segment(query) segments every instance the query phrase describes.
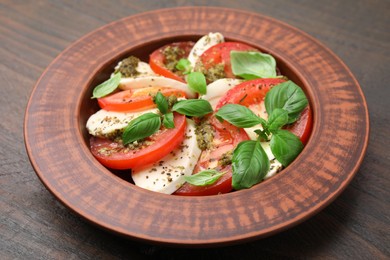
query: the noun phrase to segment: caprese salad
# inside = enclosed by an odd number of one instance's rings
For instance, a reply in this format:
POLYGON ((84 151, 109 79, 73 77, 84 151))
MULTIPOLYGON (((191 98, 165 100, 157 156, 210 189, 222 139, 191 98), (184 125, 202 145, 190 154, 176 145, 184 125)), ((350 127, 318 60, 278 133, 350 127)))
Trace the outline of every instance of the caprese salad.
POLYGON ((109 79, 94 88, 92 98, 96 98, 101 109, 88 118, 86 126, 90 135, 90 149, 95 158, 106 167, 112 169, 128 170, 135 185, 143 188, 162 193, 180 195, 214 195, 249 188, 276 174, 289 165, 299 154, 308 140, 312 125, 312 114, 306 97, 302 89, 293 82, 278 73, 275 60, 272 56, 242 42, 225 42, 223 35, 219 33, 209 33, 195 42, 175 42, 161 47, 150 54, 148 63, 131 56, 119 62, 109 79))

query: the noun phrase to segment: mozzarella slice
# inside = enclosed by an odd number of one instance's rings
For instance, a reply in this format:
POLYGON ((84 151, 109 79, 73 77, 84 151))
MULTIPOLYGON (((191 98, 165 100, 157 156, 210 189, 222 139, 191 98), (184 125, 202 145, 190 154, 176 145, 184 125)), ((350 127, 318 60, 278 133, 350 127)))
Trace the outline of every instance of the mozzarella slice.
POLYGON ((208 49, 213 46, 222 42, 224 42, 224 36, 220 33, 216 32, 218 33, 210 33, 204 36, 197 41, 192 49, 189 54, 188 59, 191 63, 191 67, 194 68, 197 61, 198 61, 200 56, 208 49))
POLYGON ((270 169, 269 171, 264 178, 265 179, 267 179, 275 175, 282 170, 283 167, 281 163, 278 161, 277 160, 273 154, 270 147, 270 142, 261 142, 261 145, 264 150, 266 153, 270 161, 270 169))
POLYGON ((160 161, 153 164, 145 168, 137 170, 132 170, 132 176, 134 183, 138 186, 149 190, 167 194, 170 194, 177 190, 185 181, 183 176, 191 175, 200 155, 201 151, 198 147, 195 132, 195 125, 193 121, 187 118, 187 126, 185 139, 181 145, 160 161))
POLYGON ((214 110, 219 101, 221 97, 223 97, 226 93, 229 90, 244 81, 237 79, 225 78, 223 79, 219 79, 211 83, 207 86, 207 93, 204 95, 200 96, 200 98, 204 99, 209 101, 214 110))
POLYGON ((144 88, 149 87, 168 87, 173 88, 184 91, 190 99, 191 98, 195 98, 196 96, 195 92, 192 91, 188 86, 188 85, 182 82, 168 78, 159 76, 144 76, 146 77, 132 78, 122 78, 120 82, 119 88, 123 90, 132 89, 144 88))
POLYGON ((107 111, 102 109, 97 112, 90 117, 87 122, 86 127, 90 134, 99 137, 108 138, 113 137, 122 131, 128 124, 132 120, 138 117, 143 114, 148 113, 158 113, 158 109, 156 108, 142 111, 125 113, 121 112, 107 111))

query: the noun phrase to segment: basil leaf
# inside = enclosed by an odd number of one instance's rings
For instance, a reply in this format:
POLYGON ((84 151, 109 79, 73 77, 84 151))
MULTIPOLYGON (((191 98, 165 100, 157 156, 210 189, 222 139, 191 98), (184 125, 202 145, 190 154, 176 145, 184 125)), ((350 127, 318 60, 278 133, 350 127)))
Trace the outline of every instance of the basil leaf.
POLYGON ((175 127, 174 122, 174 117, 172 112, 168 113, 163 116, 163 124, 166 128, 171 129, 169 128, 173 128, 175 127))
POLYGON ((210 185, 214 183, 224 174, 226 173, 222 172, 219 172, 215 170, 211 169, 209 170, 205 170, 197 173, 193 175, 185 176, 184 177, 185 180, 189 183, 196 186, 205 186, 210 185))
POLYGON ((162 114, 166 114, 168 111, 168 102, 165 96, 159 91, 158 91, 155 97, 154 101, 158 108, 162 114))
POLYGON ((199 99, 190 99, 188 100, 182 100, 178 102, 173 105, 172 110, 184 115, 189 116, 196 116, 198 117, 203 116, 212 112, 213 110, 210 104, 207 100, 199 99))
POLYGON ((250 140, 239 143, 233 153, 232 162, 232 167, 233 171, 232 178, 232 184, 233 188, 237 190, 241 189, 248 188, 260 182, 265 176, 269 170, 270 164, 268 157, 264 150, 261 146, 260 142, 250 140))
POLYGON ((105 96, 113 92, 118 86, 120 82, 121 78, 121 73, 119 72, 112 77, 94 88, 93 93, 92 99, 95 98, 100 98, 105 96))
POLYGON ((226 104, 217 111, 216 115, 217 119, 221 120, 225 120, 234 125, 241 128, 245 128, 252 127, 263 122, 265 120, 260 118, 254 114, 251 110, 244 106, 236 104, 226 104))
POLYGON ((187 59, 182 58, 182 59, 179 60, 175 67, 177 69, 183 72, 184 76, 185 75, 191 72, 192 67, 190 61, 187 59))
POLYGON ((265 99, 265 104, 266 110, 268 114, 272 114, 274 109, 281 108, 287 111, 289 117, 288 122, 289 124, 295 122, 299 116, 301 112, 307 105, 308 101, 302 89, 297 85, 291 81, 287 81, 280 84, 274 87, 269 91, 267 93, 265 99))
POLYGON ((231 60, 232 70, 235 75, 243 78, 248 80, 252 79, 261 78, 269 78, 276 77, 276 61, 271 55, 258 52, 238 51, 231 51, 230 54, 231 60))
POLYGON ((270 147, 272 152, 276 158, 283 166, 287 166, 297 157, 304 147, 302 143, 298 137, 290 132, 286 130, 278 130, 273 132, 270 143, 270 147))
POLYGON ((161 126, 161 120, 159 115, 154 113, 147 113, 142 115, 131 121, 125 129, 122 135, 122 140, 124 145, 150 136, 159 130, 161 126))
POLYGON ((268 127, 270 131, 276 130, 287 124, 288 120, 288 114, 286 110, 278 108, 275 108, 272 113, 269 117, 268 122, 268 127))
POLYGON ((191 72, 193 73, 189 73, 187 77, 187 82, 190 89, 194 91, 203 95, 206 94, 207 90, 207 85, 205 76, 200 72, 191 72))

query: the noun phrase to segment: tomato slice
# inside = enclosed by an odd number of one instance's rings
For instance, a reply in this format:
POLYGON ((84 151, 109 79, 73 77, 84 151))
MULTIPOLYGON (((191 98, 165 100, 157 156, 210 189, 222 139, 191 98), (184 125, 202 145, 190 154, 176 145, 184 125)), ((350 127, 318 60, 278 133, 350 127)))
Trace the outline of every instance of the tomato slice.
POLYGON ((124 146, 120 143, 106 139, 94 137, 90 138, 90 145, 92 153, 99 162, 108 168, 117 169, 135 169, 160 160, 180 145, 184 138, 186 123, 185 116, 175 113, 174 118, 175 128, 169 129, 164 128, 148 138, 147 141, 152 144, 143 146, 137 149, 132 150, 124 146))
POLYGON ((174 50, 178 51, 177 55, 174 55, 174 59, 178 61, 182 58, 187 58, 191 50, 195 43, 190 41, 186 42, 179 42, 168 44, 156 50, 150 55, 149 64, 152 70, 157 74, 170 78, 183 82, 185 82, 184 77, 180 71, 177 71, 173 68, 168 68, 168 66, 173 66, 168 64, 170 59, 164 54, 169 50, 174 50))
POLYGON ((218 44, 211 47, 202 54, 200 58, 205 70, 209 70, 219 64, 224 64, 224 70, 226 78, 236 78, 232 71, 230 57, 230 51, 260 51, 255 48, 246 44, 237 42, 224 42, 219 44, 218 44))
POLYGON ((150 108, 156 107, 152 99, 151 95, 155 94, 160 91, 164 96, 168 97, 174 95, 179 98, 180 97, 186 97, 186 93, 180 90, 175 89, 171 88, 159 87, 147 87, 140 89, 134 89, 126 90, 114 93, 108 96, 98 99, 98 103, 101 108, 110 111, 117 111, 121 112, 142 110, 150 108))
POLYGON ((286 81, 285 79, 279 78, 267 78, 265 79, 258 79, 247 81, 237 85, 228 91, 219 101, 216 107, 216 110, 227 104, 239 104, 248 107, 252 105, 261 103, 264 99, 267 92, 274 86, 286 81))

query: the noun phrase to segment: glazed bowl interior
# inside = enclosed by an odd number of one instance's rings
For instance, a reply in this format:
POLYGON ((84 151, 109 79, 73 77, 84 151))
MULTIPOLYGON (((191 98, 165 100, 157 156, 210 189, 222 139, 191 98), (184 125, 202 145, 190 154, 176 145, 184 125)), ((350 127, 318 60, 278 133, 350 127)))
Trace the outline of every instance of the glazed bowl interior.
MULTIPOLYGON (((99 109, 96 99, 91 99, 93 88, 109 78, 118 62, 130 56, 134 56, 139 58, 145 62, 149 62, 149 55, 155 50, 167 44, 175 42, 186 41, 191 41, 195 42, 204 35, 189 35, 185 36, 180 36, 164 38, 160 40, 147 42, 125 51, 116 57, 114 57, 108 62, 102 65, 96 74, 92 77, 92 81, 86 86, 81 98, 81 102, 79 108, 79 126, 85 146, 89 147, 89 141, 90 137, 85 126, 88 119, 91 115, 99 110, 99 109)), ((276 59, 277 67, 281 74, 294 82, 304 90, 309 100, 309 103, 312 104, 310 94, 309 87, 298 73, 282 59, 273 53, 268 51, 261 47, 238 39, 229 38, 225 38, 225 41, 241 42, 250 45, 254 47, 262 52, 271 54, 276 59)), ((132 183, 131 177, 127 170, 113 170, 109 170, 114 174, 127 182, 132 183)), ((97 159, 95 163, 99 163, 97 159)), ((313 122, 315 122, 315 116, 313 122)))

